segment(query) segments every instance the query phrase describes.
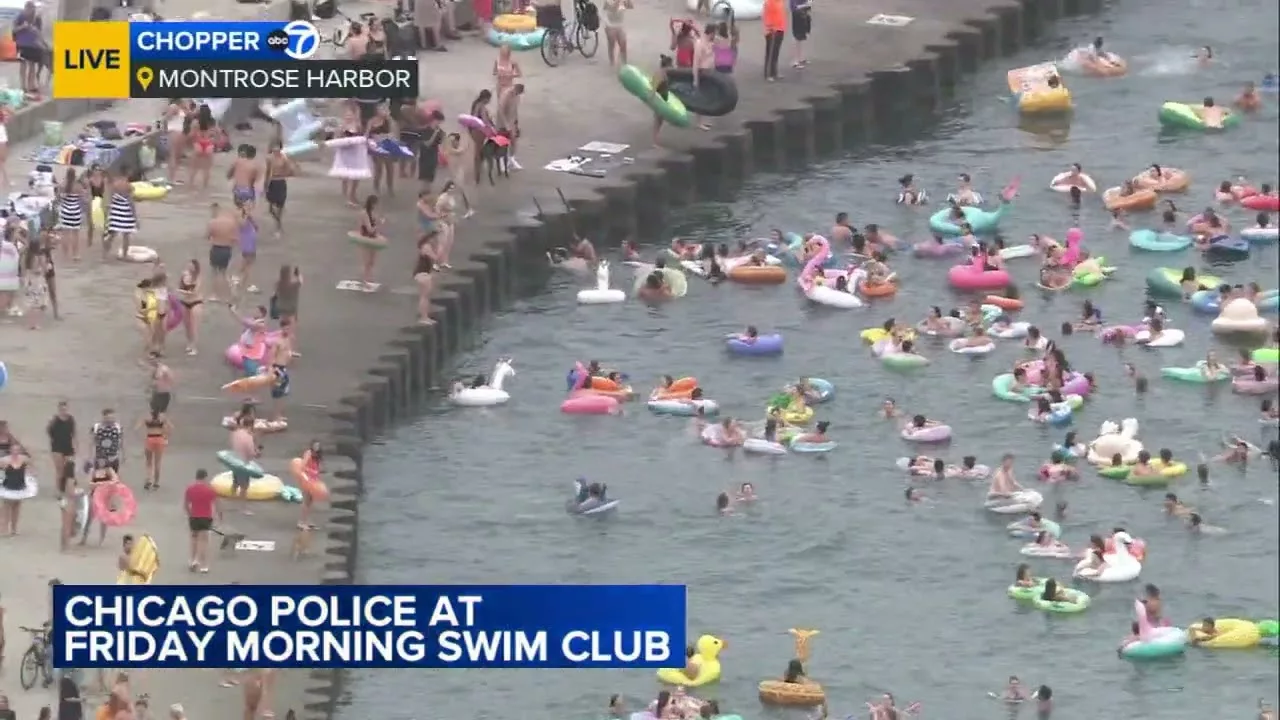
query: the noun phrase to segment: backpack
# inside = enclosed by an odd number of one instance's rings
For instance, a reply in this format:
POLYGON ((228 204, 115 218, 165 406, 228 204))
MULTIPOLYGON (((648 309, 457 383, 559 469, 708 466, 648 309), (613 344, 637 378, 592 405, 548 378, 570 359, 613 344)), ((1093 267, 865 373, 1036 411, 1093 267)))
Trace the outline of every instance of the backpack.
POLYGON ((577 0, 579 3, 579 21, 586 30, 590 32, 597 32, 600 26, 599 12, 597 6, 590 0, 577 0))

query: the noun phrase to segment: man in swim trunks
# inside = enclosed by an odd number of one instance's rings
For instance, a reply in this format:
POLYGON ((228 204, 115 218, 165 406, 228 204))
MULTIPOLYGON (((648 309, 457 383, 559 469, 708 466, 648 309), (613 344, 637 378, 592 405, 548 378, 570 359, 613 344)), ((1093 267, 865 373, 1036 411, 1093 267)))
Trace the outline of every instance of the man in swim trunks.
MULTIPOLYGON (((241 417, 237 426, 230 431, 228 441, 230 451, 240 460, 246 463, 251 462, 259 455, 256 440, 252 432, 254 421, 248 417, 241 417)), ((253 514, 247 507, 247 493, 252 479, 249 473, 241 469, 231 468, 233 496, 240 501, 243 515, 249 516, 253 514)))
POLYGON ((272 400, 272 421, 278 423, 288 422, 283 413, 284 398, 289 394, 291 383, 289 364, 292 358, 293 329, 291 321, 283 321, 281 325, 280 336, 271 348, 270 352, 271 371, 273 375, 273 381, 270 393, 272 400))
POLYGON ((1215 100, 1211 97, 1205 97, 1203 101, 1202 107, 1197 109, 1197 113, 1208 128, 1222 128, 1226 115, 1223 109, 1216 106, 1215 100))
POLYGON ((1001 460, 1001 464, 994 474, 988 492, 988 498, 1008 497, 1024 489, 1018 484, 1013 474, 1013 465, 1014 455, 1005 453, 1001 460))
POLYGON ((239 220, 232 211, 221 209, 218 203, 212 203, 211 208, 211 218, 207 225, 207 236, 210 243, 209 260, 213 278, 213 286, 210 299, 216 302, 231 300, 231 292, 227 272, 231 262, 234 249, 239 241, 239 220))
POLYGON ((833 243, 840 242, 851 242, 854 235, 854 231, 850 224, 849 215, 847 212, 839 212, 835 218, 835 223, 832 227, 829 234, 833 243))
POLYGON ((253 202, 256 198, 256 189, 261 173, 261 165, 256 158, 256 149, 253 145, 244 144, 239 147, 238 156, 228 171, 227 176, 231 181, 231 191, 234 202, 239 205, 253 202))

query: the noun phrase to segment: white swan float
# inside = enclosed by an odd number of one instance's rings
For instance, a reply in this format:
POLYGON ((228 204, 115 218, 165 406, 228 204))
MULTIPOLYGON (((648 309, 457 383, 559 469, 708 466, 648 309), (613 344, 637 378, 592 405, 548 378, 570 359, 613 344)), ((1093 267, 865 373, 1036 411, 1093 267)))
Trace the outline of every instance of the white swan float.
POLYGON ((1154 348, 1174 347, 1181 345, 1185 338, 1185 333, 1181 330, 1170 328, 1163 330, 1155 340, 1151 340, 1151 331, 1148 329, 1139 330, 1134 336, 1135 342, 1146 345, 1147 347, 1154 348))
MULTIPOLYGON (((757 20, 762 17, 763 7, 763 0, 714 0, 711 4, 710 13, 712 18, 718 20, 726 18, 725 7, 731 8, 734 20, 757 20)), ((700 4, 698 0, 687 0, 686 6, 689 11, 696 13, 700 11, 700 4)))
POLYGON ((1103 556, 1103 564, 1101 568, 1095 568, 1090 565, 1090 558, 1086 557, 1077 564, 1073 572, 1073 577, 1105 583, 1127 582, 1137 579, 1141 571, 1141 563, 1128 552, 1127 545, 1134 541, 1127 532, 1118 532, 1113 537, 1114 550, 1103 556))
POLYGON ((814 284, 803 294, 812 302, 843 309, 852 309, 861 307, 865 304, 855 294, 838 290, 825 284, 814 284))
POLYGON ((496 364, 487 384, 479 387, 464 387, 455 389, 449 398, 454 404, 467 407, 477 407, 498 405, 508 402, 511 395, 503 389, 504 380, 516 374, 509 359, 499 359, 496 364))
POLYGON ((991 512, 999 514, 1019 514, 1031 512, 1039 508, 1043 501, 1043 496, 1035 490, 1021 490, 1008 496, 988 497, 984 504, 984 508, 991 512))
POLYGON ((577 301, 582 304, 598 304, 617 303, 625 301, 626 294, 623 290, 610 288, 610 276, 608 262, 601 259, 596 272, 596 288, 580 290, 577 295, 577 301))
POLYGON ((1109 420, 1103 422, 1100 428, 1099 436, 1089 444, 1086 457, 1089 462, 1096 465, 1110 465, 1114 455, 1119 454, 1125 464, 1137 463, 1138 455, 1143 449, 1143 444, 1136 439, 1139 428, 1138 420, 1126 417, 1119 425, 1109 420))

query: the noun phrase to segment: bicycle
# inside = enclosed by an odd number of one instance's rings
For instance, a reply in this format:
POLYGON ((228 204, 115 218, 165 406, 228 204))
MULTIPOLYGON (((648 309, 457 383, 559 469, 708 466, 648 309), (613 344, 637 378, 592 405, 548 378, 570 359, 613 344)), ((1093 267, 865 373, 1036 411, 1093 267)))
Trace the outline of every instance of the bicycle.
POLYGON ((31 690, 43 673, 43 682, 42 687, 47 688, 53 684, 52 657, 50 642, 50 627, 47 623, 43 628, 20 627, 20 629, 32 635, 32 643, 23 654, 20 664, 20 685, 25 690, 31 690))
POLYGON ((574 20, 566 25, 559 7, 541 8, 539 14, 547 10, 553 10, 549 22, 538 22, 547 28, 541 41, 540 52, 545 63, 552 68, 558 66, 562 58, 577 51, 585 58, 591 59, 597 52, 599 43, 598 30, 599 21, 598 12, 589 0, 574 0, 574 20))

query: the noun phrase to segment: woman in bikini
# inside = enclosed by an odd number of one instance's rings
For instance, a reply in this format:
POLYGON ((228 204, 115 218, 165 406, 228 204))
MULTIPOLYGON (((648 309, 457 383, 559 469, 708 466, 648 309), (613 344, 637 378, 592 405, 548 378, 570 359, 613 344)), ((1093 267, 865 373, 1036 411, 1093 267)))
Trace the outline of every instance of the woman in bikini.
MULTIPOLYGON (((394 181, 399 157, 388 153, 379 151, 370 153, 373 175, 373 193, 380 193, 384 181, 388 196, 394 196, 394 181)), ((398 136, 398 130, 385 104, 379 104, 376 108, 373 116, 366 125, 366 135, 372 144, 378 146, 384 141, 398 136)))
POLYGON ((208 105, 200 105, 190 126, 190 132, 188 138, 188 144, 193 150, 193 155, 191 161, 190 182, 194 187, 197 176, 202 176, 200 190, 207 190, 209 183, 217 132, 216 123, 208 105))
POLYGON ((201 266, 198 260, 190 259, 180 276, 177 287, 178 297, 185 311, 183 315, 183 327, 187 341, 186 350, 187 355, 193 356, 197 354, 197 344, 201 307, 204 301, 202 296, 201 279, 201 266))
MULTIPOLYGON (((380 234, 379 229, 384 221, 375 215, 378 205, 378 197, 370 194, 366 199, 360 214, 360 222, 358 231, 361 236, 368 239, 377 239, 381 241, 381 245, 385 247, 386 241, 380 234)), ((375 261, 380 250, 371 245, 360 245, 362 263, 361 276, 362 287, 365 292, 373 292, 378 287, 373 281, 373 273, 375 261)))
POLYGON ((168 167, 167 176, 175 180, 179 177, 183 153, 186 148, 186 136, 190 106, 187 100, 179 98, 174 98, 166 109, 163 118, 165 124, 168 142, 167 150, 168 154, 168 167))
POLYGON ((478 180, 481 176, 483 147, 488 137, 493 131, 495 126, 489 108, 493 96, 490 90, 482 89, 470 107, 470 114, 484 123, 482 128, 470 128, 469 132, 473 147, 473 172, 471 176, 478 180))
POLYGON ((57 188, 58 227, 61 238, 62 259, 80 261, 80 235, 85 219, 84 187, 77 177, 74 169, 68 168, 61 186, 57 188))
POLYGON ((160 475, 162 460, 169 436, 173 427, 164 412, 153 410, 139 422, 138 427, 144 434, 144 455, 146 479, 144 485, 144 490, 160 489, 160 475))
POLYGON ((413 277, 418 289, 418 324, 423 325, 434 325, 435 321, 430 316, 431 297, 434 284, 434 274, 436 270, 436 257, 432 242, 437 234, 433 232, 422 236, 418 243, 418 256, 414 270, 413 277))

